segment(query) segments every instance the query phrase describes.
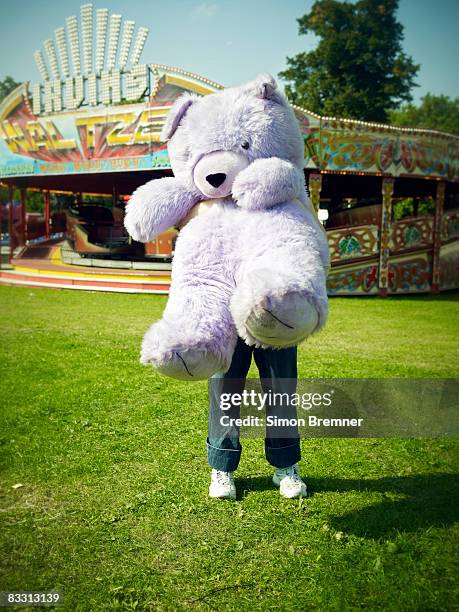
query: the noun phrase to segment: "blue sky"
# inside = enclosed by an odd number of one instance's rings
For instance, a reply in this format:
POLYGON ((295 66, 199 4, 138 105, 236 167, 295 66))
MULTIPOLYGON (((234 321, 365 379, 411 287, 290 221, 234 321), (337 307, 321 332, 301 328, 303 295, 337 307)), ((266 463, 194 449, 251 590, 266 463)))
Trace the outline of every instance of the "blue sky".
MULTIPOLYGON (((285 57, 314 48, 315 41, 312 36, 299 36, 296 19, 309 10, 312 0, 139 0, 94 0, 94 8, 107 8, 113 13, 121 13, 125 19, 134 19, 137 25, 149 26, 150 32, 142 58, 144 62, 166 64, 194 72, 226 85, 234 85, 252 78, 259 72, 271 72, 274 76, 286 66, 285 57)), ((417 79, 419 86, 413 90, 415 100, 429 92, 459 97, 458 61, 459 57, 459 0, 400 0, 399 19, 405 27, 405 50, 422 66, 417 79)), ((17 80, 41 81, 32 56, 33 52, 42 47, 42 41, 53 35, 54 29, 63 25, 67 16, 78 13, 82 0, 20 0, 16 2, 0 0, 1 35, 0 40, 0 79, 9 74, 17 80)))

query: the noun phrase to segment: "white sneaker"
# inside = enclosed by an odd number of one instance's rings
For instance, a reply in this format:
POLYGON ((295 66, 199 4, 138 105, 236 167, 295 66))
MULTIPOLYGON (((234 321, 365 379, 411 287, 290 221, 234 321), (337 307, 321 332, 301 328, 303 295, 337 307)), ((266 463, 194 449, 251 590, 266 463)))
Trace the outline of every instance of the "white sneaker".
POLYGON ((281 496, 288 498, 292 498, 307 497, 307 490, 306 485, 299 475, 298 466, 299 465, 295 464, 294 465, 286 468, 277 468, 273 477, 273 483, 279 488, 281 496))
POLYGON ((212 498, 229 499, 236 500, 236 489, 233 477, 233 472, 228 472, 212 469, 211 478, 211 483, 209 487, 209 496, 212 498))

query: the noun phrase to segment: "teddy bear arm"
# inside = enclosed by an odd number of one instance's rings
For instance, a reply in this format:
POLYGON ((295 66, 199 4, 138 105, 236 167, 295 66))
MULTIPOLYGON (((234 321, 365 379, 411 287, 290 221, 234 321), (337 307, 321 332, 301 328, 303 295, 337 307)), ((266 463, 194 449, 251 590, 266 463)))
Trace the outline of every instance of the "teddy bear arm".
POLYGON ((300 169, 290 162, 282 159, 273 157, 274 158, 258 159, 253 162, 237 176, 233 186, 233 197, 241 208, 252 210, 259 210, 298 198, 302 201, 306 196, 304 174, 300 169))
POLYGON ((126 207, 126 212, 124 224, 130 235, 139 242, 148 242, 156 236, 176 224, 187 215, 190 210, 202 197, 197 193, 188 191, 176 178, 168 177, 160 179, 155 179, 138 188, 131 197, 126 207))

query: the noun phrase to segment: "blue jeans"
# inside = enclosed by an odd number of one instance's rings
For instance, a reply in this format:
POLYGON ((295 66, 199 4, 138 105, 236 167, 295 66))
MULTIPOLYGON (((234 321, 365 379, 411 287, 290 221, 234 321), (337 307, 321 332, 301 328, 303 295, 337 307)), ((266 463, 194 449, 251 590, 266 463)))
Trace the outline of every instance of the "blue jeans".
MULTIPOLYGON (((258 369, 264 392, 294 393, 296 389, 297 367, 297 348, 273 349, 265 349, 250 347, 239 337, 233 356, 230 368, 226 373, 218 373, 209 380, 209 414, 207 448, 209 465, 213 468, 224 471, 233 471, 237 469, 242 450, 239 438, 239 428, 235 426, 224 427, 220 423, 221 416, 220 397, 221 393, 239 393, 243 391, 253 355, 258 369)), ((288 467, 299 461, 301 457, 298 428, 294 426, 287 426, 275 432, 266 426, 265 441, 265 453, 267 461, 276 468, 288 467)), ((296 406, 282 406, 266 403, 266 418, 270 415, 290 419, 297 419, 296 406)), ((240 406, 233 405, 224 413, 232 418, 239 418, 240 406)))

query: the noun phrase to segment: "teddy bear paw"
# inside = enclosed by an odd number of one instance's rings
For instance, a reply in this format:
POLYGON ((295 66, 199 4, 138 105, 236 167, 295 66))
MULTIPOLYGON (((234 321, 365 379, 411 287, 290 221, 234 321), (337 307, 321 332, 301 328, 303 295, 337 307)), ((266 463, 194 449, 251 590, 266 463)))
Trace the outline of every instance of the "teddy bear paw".
POLYGON ((250 335, 259 345, 278 348, 297 345, 318 328, 320 317, 316 308, 302 292, 292 292, 280 297, 266 297, 257 305, 253 307, 246 320, 245 326, 250 335))
POLYGON ((161 373, 165 375, 176 379, 194 381, 208 379, 217 372, 224 371, 227 367, 218 356, 207 349, 202 347, 198 348, 175 349, 168 347, 161 347, 157 337, 154 333, 155 330, 151 330, 146 335, 143 340, 140 358, 140 362, 145 365, 151 365, 161 373))
POLYGON ((176 351, 162 356, 156 355, 153 357, 148 355, 147 351, 142 350, 140 361, 145 365, 153 365, 157 371, 164 375, 180 380, 196 381, 208 379, 217 372, 224 368, 217 357, 203 350, 195 349, 185 349, 187 350, 176 351))
POLYGON ((135 215, 128 211, 126 214, 124 221, 124 225, 126 229, 129 234, 135 241, 145 243, 151 239, 151 235, 147 232, 138 219, 136 219, 135 215))

